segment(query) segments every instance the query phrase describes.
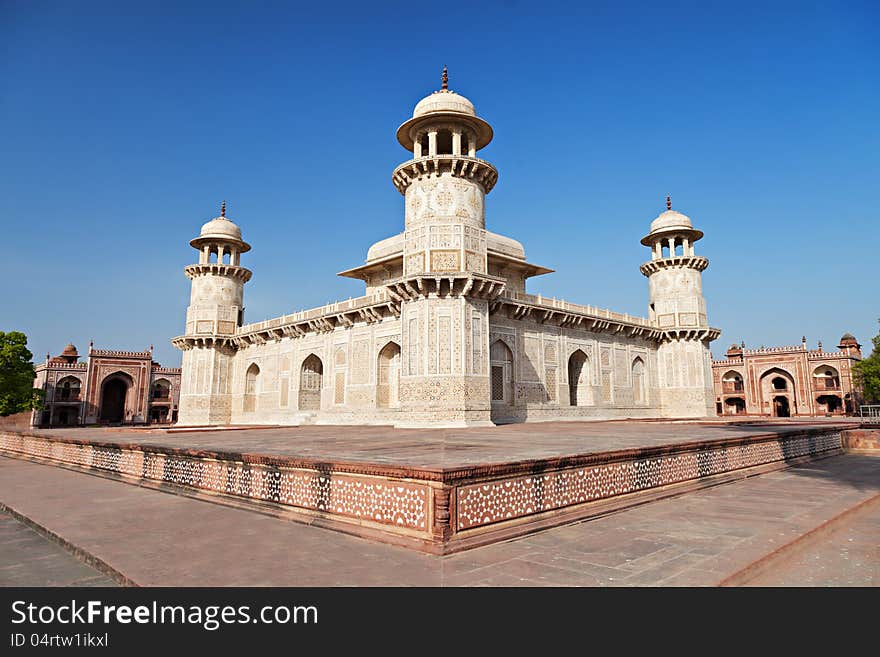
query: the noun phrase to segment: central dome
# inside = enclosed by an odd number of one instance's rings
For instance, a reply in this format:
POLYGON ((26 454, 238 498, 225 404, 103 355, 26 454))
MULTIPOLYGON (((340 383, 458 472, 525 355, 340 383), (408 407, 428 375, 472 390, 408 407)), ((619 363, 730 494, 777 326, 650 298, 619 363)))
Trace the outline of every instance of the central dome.
POLYGON ((473 103, 467 98, 449 90, 436 91, 422 99, 415 107, 413 114, 413 118, 418 118, 429 114, 438 113, 458 113, 467 115, 472 117, 476 117, 476 112, 473 103))

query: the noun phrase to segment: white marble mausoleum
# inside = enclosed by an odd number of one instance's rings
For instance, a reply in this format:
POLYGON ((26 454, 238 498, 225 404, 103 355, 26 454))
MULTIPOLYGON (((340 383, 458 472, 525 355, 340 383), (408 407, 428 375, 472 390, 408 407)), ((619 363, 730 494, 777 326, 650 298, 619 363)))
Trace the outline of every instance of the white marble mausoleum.
POLYGON ((640 317, 526 293, 526 280, 553 271, 528 261, 519 241, 485 229, 486 200, 498 179, 496 167, 478 156, 494 133, 467 98, 448 89, 445 71, 442 88, 418 102, 411 117, 398 128, 397 140, 412 155, 392 172, 392 182, 404 198, 404 231, 371 245, 364 263, 339 275, 364 280, 365 296, 250 324, 243 324, 244 288, 252 273, 240 264, 250 246, 223 209, 190 243, 199 253, 198 263, 184 268, 193 283, 184 334, 171 342, 183 351, 179 425, 327 423, 451 427, 545 420, 709 416, 715 414, 710 344, 721 332, 708 324, 701 276, 709 261, 694 252, 701 235, 688 217, 667 207, 652 223, 641 243, 650 250, 650 259, 639 267, 649 284, 649 316, 640 317))

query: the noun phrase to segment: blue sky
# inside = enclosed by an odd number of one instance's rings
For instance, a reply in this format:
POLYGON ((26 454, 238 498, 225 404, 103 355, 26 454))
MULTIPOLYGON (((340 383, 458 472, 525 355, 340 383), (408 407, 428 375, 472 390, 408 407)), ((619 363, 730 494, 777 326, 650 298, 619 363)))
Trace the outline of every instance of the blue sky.
POLYGON ((242 260, 255 274, 245 291, 246 321, 255 321, 361 294, 363 284, 334 274, 362 262, 370 243, 403 230, 403 199, 390 183, 391 170, 408 156, 393 136, 418 100, 438 87, 441 67, 450 66, 450 88, 468 97, 495 129, 495 140, 480 153, 500 169, 499 183, 487 199, 487 228, 523 241, 529 259, 557 272, 531 280, 528 291, 641 315, 647 314, 647 281, 637 269, 650 255, 638 242, 671 193, 674 205, 707 234, 696 249, 711 260, 703 279, 711 323, 724 331, 712 350, 718 357, 732 341, 770 345, 823 341, 827 349, 847 330, 867 345, 878 330, 877 275, 880 193, 880 9, 876 3, 619 3, 487 2, 473 3, 321 3, 53 2, 0 0, 0 210, 4 235, 0 274, 5 281, 0 330, 24 330, 37 360, 73 341, 83 352, 92 338, 100 348, 142 349, 153 342, 157 360, 168 366, 181 361, 168 339, 182 332, 190 285, 181 270, 197 257, 187 243, 224 200, 253 248, 242 260))

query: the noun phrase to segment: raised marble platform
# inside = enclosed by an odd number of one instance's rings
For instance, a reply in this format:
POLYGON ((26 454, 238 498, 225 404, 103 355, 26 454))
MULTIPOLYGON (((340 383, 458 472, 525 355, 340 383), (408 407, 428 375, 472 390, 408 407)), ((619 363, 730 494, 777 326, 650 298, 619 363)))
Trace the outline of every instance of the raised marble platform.
POLYGON ((343 427, 315 426, 229 430, 68 429, 19 432, 0 430, 0 455, 39 461, 284 517, 436 554, 448 553, 483 545, 709 485, 783 467, 790 463, 842 452, 844 431, 857 425, 829 421, 760 423, 627 421, 623 422, 566 422, 450 430, 408 430, 379 427, 343 427))

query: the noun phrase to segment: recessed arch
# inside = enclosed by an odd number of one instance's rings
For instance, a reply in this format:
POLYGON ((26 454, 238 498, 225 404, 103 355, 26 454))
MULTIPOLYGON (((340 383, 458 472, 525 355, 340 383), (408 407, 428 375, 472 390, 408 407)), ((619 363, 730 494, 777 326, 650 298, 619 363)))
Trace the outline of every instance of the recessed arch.
POLYGON ((647 392, 645 366, 644 362, 641 357, 636 357, 633 361, 631 369, 633 393, 633 401, 637 404, 643 404, 647 403, 647 392))
POLYGON ((151 388, 151 399, 159 401, 166 401, 170 399, 171 389, 171 381, 165 378, 160 378, 153 381, 151 388))
POLYGON ((838 369, 832 366, 823 364, 815 368, 813 372, 814 389, 821 391, 829 390, 834 391, 840 390, 840 375, 838 369))
POLYGON ((590 360, 586 353, 581 349, 577 349, 569 356, 568 363, 568 373, 570 406, 584 406, 592 404, 592 388, 590 384, 590 360))
POLYGON ((389 341, 379 352, 377 360, 377 387, 376 396, 377 406, 381 408, 391 408, 399 405, 399 385, 401 350, 400 345, 394 341, 389 341))
POLYGON ((319 357, 313 353, 306 357, 302 363, 300 375, 299 402, 299 406, 300 410, 320 410, 321 406, 321 393, 323 385, 323 363, 319 357))
POLYGON ((55 396, 56 400, 65 401, 75 401, 79 399, 81 390, 81 382, 79 378, 72 376, 66 376, 59 380, 55 387, 56 392, 55 396))
POLYGON ((259 391, 261 370, 258 364, 254 362, 249 365, 245 374, 245 390, 243 410, 246 412, 252 412, 256 410, 257 402, 259 391))
POLYGON ((744 383, 743 376, 739 371, 733 370, 729 370, 722 375, 722 392, 726 394, 733 393, 740 393, 744 392, 744 383))
POLYGON ((490 376, 491 398, 492 403, 496 405, 509 405, 513 403, 513 380, 514 376, 513 365, 513 352, 503 339, 495 339, 490 348, 490 376))

